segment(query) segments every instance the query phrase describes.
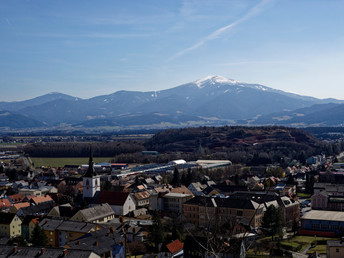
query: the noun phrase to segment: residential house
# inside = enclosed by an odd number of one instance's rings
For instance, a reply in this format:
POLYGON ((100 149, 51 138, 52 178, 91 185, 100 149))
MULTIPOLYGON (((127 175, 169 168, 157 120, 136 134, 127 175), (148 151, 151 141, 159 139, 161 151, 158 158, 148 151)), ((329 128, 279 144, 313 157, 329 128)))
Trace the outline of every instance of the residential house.
POLYGON ((20 219, 16 214, 8 213, 0 213, 0 236, 9 237, 21 236, 21 225, 22 221, 20 219))
POLYGON ((344 257, 344 241, 342 240, 328 240, 327 243, 327 258, 340 258, 344 257))
POLYGON ((28 215, 29 216, 25 216, 25 217, 22 221, 21 228, 22 232, 22 236, 28 241, 31 239, 32 233, 36 225, 40 223, 38 222, 42 219, 41 218, 36 216, 32 216, 28 215))
POLYGON ((93 223, 105 223, 115 218, 115 213, 111 207, 108 203, 104 203, 99 205, 98 205, 88 208, 80 210, 69 220, 77 221, 81 221, 93 223))
POLYGON ((109 204, 112 209, 116 215, 124 216, 133 211, 136 209, 136 205, 134 200, 131 194, 127 192, 116 192, 102 191, 99 195, 96 202, 97 204, 101 204, 105 203, 109 204))
POLYGON ((135 193, 133 193, 133 195, 135 202, 136 207, 140 207, 147 206, 147 208, 150 204, 150 195, 149 191, 145 190, 142 190, 135 193))
POLYGON ((168 244, 165 245, 159 253, 158 256, 158 258, 163 258, 167 257, 171 258, 184 257, 183 246, 184 246, 182 242, 178 239, 177 239, 168 244))
POLYGON ((264 206, 264 210, 268 208, 268 206, 273 205, 279 209, 281 217, 283 224, 290 228, 295 220, 298 221, 300 216, 299 202, 296 201, 286 196, 282 196, 282 197, 278 194, 274 192, 259 192, 243 191, 239 191, 232 194, 231 197, 235 197, 235 198, 252 200, 259 204, 264 206))
POLYGON ((20 189, 19 190, 19 194, 23 195, 24 197, 30 195, 38 196, 42 196, 42 194, 41 190, 36 189, 22 188, 20 189))
POLYGON ((16 257, 40 257, 59 258, 63 257, 70 258, 80 257, 85 258, 102 258, 90 250, 70 250, 63 248, 58 249, 58 248, 35 247, 9 246, 1 246, 1 257, 9 257, 7 258, 16 257))
POLYGON ((53 207, 54 204, 50 202, 44 202, 37 205, 33 205, 26 207, 20 207, 17 212, 16 214, 21 217, 25 217, 27 215, 32 215, 36 216, 47 215, 53 207))
POLYGON ((59 247, 59 236, 57 230, 58 226, 64 221, 62 220, 54 220, 45 218, 39 223, 39 227, 41 227, 44 231, 48 239, 48 245, 52 247, 59 247))
POLYGON ((328 197, 329 197, 328 193, 325 191, 321 191, 316 193, 311 196, 311 205, 312 209, 328 210, 327 209, 328 197))
POLYGON ((63 246, 67 243, 74 240, 84 236, 85 235, 91 232, 101 229, 101 227, 100 226, 93 223, 90 223, 78 221, 63 221, 57 228, 58 233, 59 237, 59 246, 63 246))
POLYGON ((19 203, 23 201, 24 197, 22 194, 15 194, 13 195, 9 195, 9 201, 10 199, 11 203, 15 204, 13 203, 19 203))
POLYGON ((63 219, 68 220, 76 214, 80 209, 78 208, 74 208, 71 204, 67 203, 68 204, 65 204, 53 207, 47 215, 48 217, 58 219, 63 219))
POLYGON ((51 204, 53 207, 54 203, 54 202, 52 198, 48 195, 44 196, 41 196, 33 197, 30 201, 31 204, 35 205, 39 205, 47 203, 51 204))
POLYGON ((10 213, 17 213, 19 209, 27 207, 31 206, 30 205, 30 203, 28 202, 20 202, 22 203, 17 203, 13 204, 9 210, 10 213))
POLYGON ((192 193, 195 196, 200 196, 204 195, 203 192, 204 189, 207 188, 207 185, 203 184, 199 183, 201 182, 197 182, 195 183, 191 183, 188 187, 188 188, 192 193))
POLYGON ((210 186, 207 187, 202 191, 205 196, 210 196, 217 195, 220 193, 212 187, 210 186))
POLYGON ((109 229, 104 229, 91 232, 76 240, 67 243, 64 247, 69 250, 90 250, 97 254, 101 257, 108 257, 121 258, 125 257, 125 241, 123 233, 118 232, 111 228, 109 229))
POLYGON ((8 212, 10 209, 10 208, 12 205, 9 199, 7 198, 0 198, 0 211, 4 212, 8 212))
POLYGON ((251 227, 256 228, 260 226, 261 221, 264 211, 264 206, 260 205, 256 202, 251 200, 246 199, 230 198, 220 198, 204 197, 196 196, 195 198, 191 199, 183 204, 183 211, 186 218, 188 222, 192 223, 198 226, 207 227, 215 225, 222 225, 229 222, 234 222, 238 219, 245 219, 249 222, 251 227))
POLYGON ((183 203, 184 203, 194 197, 193 196, 192 194, 173 193, 171 192, 164 195, 163 194, 164 206, 164 210, 178 214, 182 214, 183 210, 183 203))

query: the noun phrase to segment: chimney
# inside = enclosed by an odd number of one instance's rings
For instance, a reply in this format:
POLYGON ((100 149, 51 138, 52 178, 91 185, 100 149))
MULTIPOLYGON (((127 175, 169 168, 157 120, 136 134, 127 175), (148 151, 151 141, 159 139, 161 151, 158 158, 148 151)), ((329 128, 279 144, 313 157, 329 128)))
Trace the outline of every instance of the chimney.
POLYGON ((97 246, 98 246, 98 241, 95 241, 94 245, 97 246))
POLYGON ((65 249, 63 251, 63 257, 65 257, 67 255, 68 251, 69 250, 65 249))
POLYGON ((80 240, 78 240, 76 244, 79 245, 80 245, 80 240))
POLYGON ((46 249, 45 248, 41 248, 40 255, 43 255, 45 253, 46 249))
POLYGON ((13 248, 13 253, 17 252, 18 250, 18 246, 16 244, 13 248))
POLYGON ((114 233, 114 228, 112 226, 108 229, 110 229, 110 233, 114 233))

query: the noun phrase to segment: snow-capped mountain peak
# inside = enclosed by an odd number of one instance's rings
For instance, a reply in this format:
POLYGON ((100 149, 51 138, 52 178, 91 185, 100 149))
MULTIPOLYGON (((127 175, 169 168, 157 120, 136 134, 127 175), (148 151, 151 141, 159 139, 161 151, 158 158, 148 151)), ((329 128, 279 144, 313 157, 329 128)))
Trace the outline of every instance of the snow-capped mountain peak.
POLYGON ((238 83, 238 81, 221 76, 217 76, 218 75, 214 76, 208 76, 202 79, 198 80, 194 82, 199 88, 202 88, 208 85, 221 84, 234 84, 238 83))

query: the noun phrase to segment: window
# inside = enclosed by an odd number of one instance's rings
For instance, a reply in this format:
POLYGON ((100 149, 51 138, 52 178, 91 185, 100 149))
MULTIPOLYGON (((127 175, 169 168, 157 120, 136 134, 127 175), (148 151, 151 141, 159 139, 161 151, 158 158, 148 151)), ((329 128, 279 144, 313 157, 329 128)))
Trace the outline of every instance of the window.
POLYGON ((241 210, 237 210, 237 216, 243 216, 243 211, 241 210))
POLYGON ((336 248, 336 252, 339 252, 339 248, 336 248))
POLYGON ((53 232, 50 231, 49 234, 52 235, 53 235, 53 232))

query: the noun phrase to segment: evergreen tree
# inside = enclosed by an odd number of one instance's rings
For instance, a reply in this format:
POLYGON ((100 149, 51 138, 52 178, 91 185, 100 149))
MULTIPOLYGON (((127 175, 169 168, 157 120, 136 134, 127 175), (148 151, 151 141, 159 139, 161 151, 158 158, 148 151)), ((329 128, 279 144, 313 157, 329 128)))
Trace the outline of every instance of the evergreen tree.
POLYGON ((10 245, 17 244, 19 246, 27 246, 28 244, 24 237, 21 235, 10 239, 7 244, 10 245))
POLYGON ((282 228, 281 220, 279 211, 275 206, 271 205, 270 205, 265 212, 265 213, 262 219, 261 228, 264 234, 272 237, 272 241, 274 236, 274 235, 280 232, 282 228))
POLYGON ((46 246, 48 244, 48 240, 47 236, 42 228, 37 224, 36 225, 33 231, 32 232, 31 238, 31 242, 33 246, 46 246))
POLYGON ((191 168, 188 168, 187 173, 186 182, 185 186, 189 187, 188 186, 193 182, 193 174, 191 168))
POLYGON ((149 233, 150 241, 155 245, 156 249, 158 249, 159 243, 163 243, 164 241, 164 233, 159 211, 155 210, 153 213, 152 221, 153 223, 151 227, 150 234, 149 233))
POLYGON ((305 190, 305 193, 311 194, 312 196, 313 192, 314 181, 314 175, 312 175, 306 174, 305 190))
POLYGON ((185 171, 183 174, 182 172, 181 180, 181 184, 186 185, 187 183, 187 179, 185 171))
POLYGON ((299 224, 294 218, 292 226, 292 230, 294 234, 294 237, 296 233, 299 229, 299 224))
POLYGON ((180 186, 181 184, 179 173, 179 171, 176 167, 174 170, 172 182, 173 187, 174 186, 180 186))

